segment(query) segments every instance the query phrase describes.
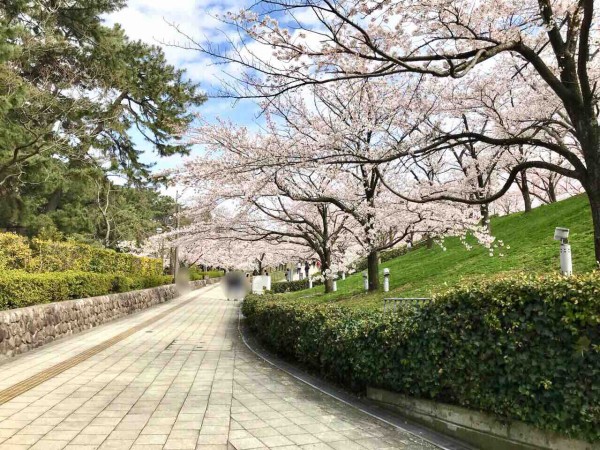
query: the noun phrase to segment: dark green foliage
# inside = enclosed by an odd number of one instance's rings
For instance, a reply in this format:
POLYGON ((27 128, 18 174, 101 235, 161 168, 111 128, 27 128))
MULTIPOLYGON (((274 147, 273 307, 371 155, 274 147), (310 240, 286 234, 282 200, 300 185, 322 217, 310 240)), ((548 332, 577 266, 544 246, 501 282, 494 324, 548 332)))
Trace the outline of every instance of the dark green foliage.
POLYGON ((0 103, 0 181, 12 178, 40 157, 60 156, 77 164, 88 158, 110 163, 110 171, 117 170, 132 178, 147 178, 150 166, 139 159, 141 153, 130 130, 136 129, 159 156, 187 153, 189 147, 171 139, 192 121, 191 108, 201 104, 205 99, 197 90, 197 85, 185 79, 184 72, 167 63, 163 52, 159 47, 128 39, 119 26, 106 27, 101 16, 123 8, 126 2, 109 0, 100 2, 95 0, 55 1, 42 0, 34 2, 17 1, 0 3, 0 93, 4 99, 0 103))
MULTIPOLYGON (((304 279, 302 280, 293 281, 289 282, 285 281, 281 282, 273 283, 271 289, 271 293, 278 293, 293 292, 308 289, 309 286, 308 279, 304 279)), ((323 284, 323 282, 319 280, 313 280, 313 286, 318 286, 323 284)))
POLYGON ((285 357, 297 360, 326 377, 358 390, 370 385, 392 390, 411 396, 435 400, 484 411, 503 417, 520 420, 540 428, 591 441, 600 440, 600 285, 598 272, 578 277, 514 277, 455 289, 420 307, 407 307, 399 314, 385 316, 380 311, 356 310, 330 305, 312 305, 274 296, 250 296, 244 301, 243 311, 251 328, 268 347, 285 357))
POLYGON ((121 275, 92 273, 75 271, 52 273, 28 273, 23 271, 13 270, 11 271, 0 272, 0 309, 11 309, 41 304, 102 295, 158 286, 171 283, 173 279, 169 276, 155 275, 135 277, 128 277, 121 275))
POLYGON ((206 98, 182 71, 167 63, 162 48, 129 39, 120 26, 106 27, 105 16, 126 6, 123 0, 13 0, 0 2, 0 199, 0 228, 33 236, 49 229, 114 248, 122 241, 140 241, 152 234, 163 218, 175 212, 155 189, 158 179, 151 174, 152 158, 142 158, 142 154, 162 156, 188 153, 190 147, 178 137, 192 121, 194 108, 202 104, 206 98), (116 176, 128 183, 112 183, 116 176))
POLYGON ((161 195, 155 188, 129 185, 115 185, 106 181, 103 171, 91 169, 77 169, 70 163, 51 159, 31 165, 31 170, 22 174, 20 178, 23 184, 20 188, 1 193, 3 200, 0 204, 0 228, 25 234, 31 237, 50 233, 65 235, 72 239, 89 243, 101 244, 107 247, 118 248, 126 241, 134 247, 156 232, 156 227, 169 228, 176 208, 174 200, 170 197, 161 195))

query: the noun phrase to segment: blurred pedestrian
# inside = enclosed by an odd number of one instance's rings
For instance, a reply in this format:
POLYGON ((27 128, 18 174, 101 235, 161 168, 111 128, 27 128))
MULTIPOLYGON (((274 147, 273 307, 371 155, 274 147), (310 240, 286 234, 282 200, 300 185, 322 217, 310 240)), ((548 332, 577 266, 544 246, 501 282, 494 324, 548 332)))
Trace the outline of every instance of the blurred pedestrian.
POLYGON ((246 281, 244 276, 239 272, 228 272, 225 276, 225 285, 227 297, 228 301, 232 299, 236 301, 244 299, 246 292, 246 281))

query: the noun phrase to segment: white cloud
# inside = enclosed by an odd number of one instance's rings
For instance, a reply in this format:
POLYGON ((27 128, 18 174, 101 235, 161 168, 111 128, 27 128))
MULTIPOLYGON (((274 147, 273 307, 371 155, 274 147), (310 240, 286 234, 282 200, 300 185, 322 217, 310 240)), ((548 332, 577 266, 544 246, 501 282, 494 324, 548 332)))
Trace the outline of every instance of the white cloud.
MULTIPOLYGON (((189 78, 200 83, 202 89, 209 92, 215 89, 223 75, 221 66, 213 65, 208 57, 195 50, 183 48, 191 44, 176 28, 199 42, 209 42, 214 45, 225 43, 224 26, 216 17, 230 11, 236 11, 242 8, 247 1, 226 0, 217 2, 209 0, 129 0, 126 8, 105 17, 106 25, 120 24, 130 38, 162 47, 169 63, 179 68, 185 69, 189 78)), ((205 119, 213 121, 217 117, 229 119, 241 125, 255 128, 256 107, 248 102, 241 102, 234 104, 231 100, 221 99, 211 99, 198 109, 205 119)), ((167 169, 171 169, 181 165, 185 158, 178 155, 159 159, 153 151, 146 151, 142 158, 144 162, 156 162, 154 170, 158 172, 167 169)), ((140 148, 147 147, 142 137, 132 133, 140 148)), ((202 151, 198 145, 192 149, 192 155, 202 151)), ((173 194, 174 189, 168 189, 166 193, 173 194)))
POLYGON ((229 10, 236 10, 243 6, 238 2, 224 2, 214 3, 208 0, 130 0, 126 8, 105 17, 106 23, 110 25, 119 23, 131 39, 138 39, 151 44, 162 46, 169 62, 179 67, 188 68, 192 79, 206 82, 216 71, 210 68, 205 59, 196 51, 183 48, 191 44, 183 34, 187 35, 199 41, 209 41, 217 44, 224 41, 224 36, 221 31, 225 26, 215 17, 229 10), (198 66, 203 66, 206 70, 199 70, 198 66))

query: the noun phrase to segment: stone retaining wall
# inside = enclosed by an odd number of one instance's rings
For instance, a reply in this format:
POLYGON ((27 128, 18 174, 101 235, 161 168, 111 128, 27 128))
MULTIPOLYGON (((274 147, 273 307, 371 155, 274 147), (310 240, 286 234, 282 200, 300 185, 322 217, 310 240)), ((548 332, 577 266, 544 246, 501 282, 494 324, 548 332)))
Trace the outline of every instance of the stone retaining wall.
POLYGON ((451 436, 483 450, 599 450, 599 443, 590 443, 565 437, 551 432, 540 430, 522 422, 499 418, 489 414, 460 407, 422 399, 417 399, 393 392, 369 387, 367 391, 367 397, 383 407, 397 412, 401 415, 446 435, 451 436))
MULTIPOLYGON (((60 338, 76 333, 170 300, 178 296, 178 291, 175 285, 166 285, 154 288, 123 293, 45 304, 10 310, 0 311, 0 360, 20 354, 60 338)), ((190 289, 196 289, 218 282, 219 278, 190 282, 190 289)))

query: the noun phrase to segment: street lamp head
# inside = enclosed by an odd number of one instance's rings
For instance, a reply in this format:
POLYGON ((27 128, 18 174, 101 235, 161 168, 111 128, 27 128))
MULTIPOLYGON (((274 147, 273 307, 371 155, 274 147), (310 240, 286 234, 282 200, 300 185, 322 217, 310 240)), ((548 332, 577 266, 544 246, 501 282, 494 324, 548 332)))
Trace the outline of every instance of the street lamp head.
POLYGON ((554 235, 554 240, 555 240, 563 242, 568 242, 569 233, 569 229, 568 228, 556 227, 554 235))
POLYGON ((156 229, 156 233, 159 234, 160 234, 164 231, 163 230, 161 227, 157 227, 156 229))
POLYGON ((390 275, 390 271, 389 268, 384 268, 383 271, 384 276, 388 276, 390 275))

